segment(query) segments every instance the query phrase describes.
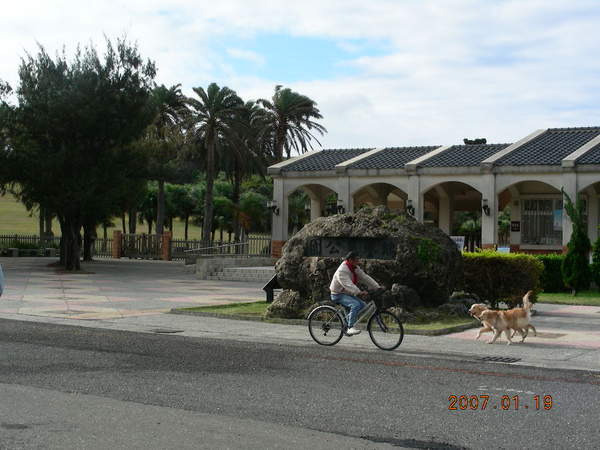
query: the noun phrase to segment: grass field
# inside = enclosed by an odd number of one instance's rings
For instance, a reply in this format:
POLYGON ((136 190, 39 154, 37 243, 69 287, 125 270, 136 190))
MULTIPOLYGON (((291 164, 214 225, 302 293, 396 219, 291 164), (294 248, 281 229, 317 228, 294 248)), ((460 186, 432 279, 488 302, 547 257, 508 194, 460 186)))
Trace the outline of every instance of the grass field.
POLYGON ((600 306, 600 291, 596 290, 581 291, 575 296, 573 296, 569 293, 541 293, 538 297, 538 302, 547 303, 577 305, 596 306, 600 306))
MULTIPOLYGON (((192 311, 213 313, 229 315, 241 315, 251 317, 262 317, 268 305, 265 301, 259 301, 250 303, 236 303, 227 305, 209 306, 202 307, 184 308, 187 311, 192 311)), ((412 330, 433 331, 456 326, 476 323, 470 318, 448 316, 431 322, 423 323, 404 323, 405 330, 412 330)))
MULTIPOLYGON (((37 211, 29 213, 22 203, 18 202, 12 195, 8 194, 5 196, 0 196, 0 235, 11 234, 39 234, 39 219, 37 211)), ((179 220, 174 220, 174 239, 184 239, 184 233, 185 227, 183 222, 179 220)), ((201 231, 200 227, 190 224, 188 234, 188 239, 201 239, 201 231)), ((108 229, 108 237, 112 237, 114 229, 122 230, 121 222, 121 218, 115 218, 113 221, 116 226, 108 229)), ((56 236, 60 236, 60 227, 57 220, 53 220, 53 231, 56 236)), ((137 224, 137 233, 147 233, 148 229, 146 224, 137 224)), ((97 231, 99 237, 103 236, 103 229, 100 227, 97 231)), ((224 240, 227 240, 227 234, 224 232, 224 240)), ((219 239, 219 234, 218 232, 215 239, 219 239)))

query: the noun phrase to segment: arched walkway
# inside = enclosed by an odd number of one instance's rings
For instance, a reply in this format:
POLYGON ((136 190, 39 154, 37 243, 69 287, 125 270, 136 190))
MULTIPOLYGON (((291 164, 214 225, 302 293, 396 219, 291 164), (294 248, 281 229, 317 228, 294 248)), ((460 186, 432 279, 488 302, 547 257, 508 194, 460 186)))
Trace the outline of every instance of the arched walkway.
POLYGON ((404 211, 406 207, 407 194, 397 187, 388 183, 374 183, 362 187, 352 194, 353 198, 354 209, 355 211, 364 206, 369 206, 373 207, 382 205, 387 206, 390 210, 400 212, 404 211))
POLYGON ((423 195, 424 201, 424 211, 423 216, 424 222, 437 226, 450 235, 456 235, 465 236, 465 243, 468 248, 473 249, 481 246, 481 221, 482 193, 466 183, 455 181, 446 181, 430 187, 423 195))
POLYGON ((563 213, 563 202, 560 190, 548 183, 535 180, 522 180, 509 185, 499 192, 498 197, 499 209, 504 212, 506 223, 499 225, 499 234, 511 247, 512 251, 521 250, 534 250, 530 246, 535 246, 535 250, 550 250, 561 251, 563 243, 563 232, 565 217, 563 213))

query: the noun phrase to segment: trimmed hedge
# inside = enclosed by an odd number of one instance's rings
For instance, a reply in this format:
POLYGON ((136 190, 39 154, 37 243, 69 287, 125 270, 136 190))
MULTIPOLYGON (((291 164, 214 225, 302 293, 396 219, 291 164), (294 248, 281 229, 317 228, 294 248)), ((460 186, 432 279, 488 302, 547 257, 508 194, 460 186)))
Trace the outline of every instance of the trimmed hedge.
POLYGON ((490 304, 493 308, 497 308, 499 302, 504 301, 509 307, 513 307, 522 302, 523 295, 529 290, 540 292, 540 278, 544 268, 543 263, 535 257, 527 254, 505 254, 487 250, 482 252, 472 253, 463 253, 464 273, 461 287, 463 291, 475 294, 483 301, 490 304))
POLYGON ((560 292, 569 291, 568 287, 563 282, 561 266, 565 256, 561 254, 546 254, 544 255, 536 255, 535 257, 543 263, 544 267, 540 280, 541 288, 544 292, 560 292))

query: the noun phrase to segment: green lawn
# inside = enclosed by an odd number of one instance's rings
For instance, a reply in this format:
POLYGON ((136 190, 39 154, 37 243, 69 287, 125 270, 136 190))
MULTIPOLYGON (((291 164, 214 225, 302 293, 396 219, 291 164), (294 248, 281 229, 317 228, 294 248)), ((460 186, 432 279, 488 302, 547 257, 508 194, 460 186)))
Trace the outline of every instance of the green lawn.
MULTIPOLYGON (((33 234, 37 235, 39 232, 39 220, 37 212, 29 213, 22 203, 18 202, 12 195, 8 194, 4 196, 0 196, 0 235, 15 234, 33 234)), ((175 239, 184 239, 185 235, 185 225, 183 221, 176 219, 173 224, 173 234, 175 239)), ((188 240, 196 239, 201 240, 201 228, 190 223, 188 231, 188 240)), ((108 228, 108 237, 111 238, 114 230, 122 230, 121 219, 116 217, 113 221, 115 227, 108 228)), ((60 235, 60 227, 58 221, 54 219, 52 229, 56 237, 60 235)), ((137 233, 148 233, 148 228, 146 224, 137 224, 137 233)), ((97 233, 99 237, 103 237, 103 229, 99 226, 97 233)), ((228 241, 228 235, 224 232, 223 237, 224 241, 228 241)), ((220 235, 217 231, 215 239, 220 240, 220 235)))
MULTIPOLYGON (((261 317, 264 313, 268 305, 265 301, 260 301, 249 303, 235 303, 226 305, 184 308, 181 310, 197 312, 204 312, 231 315, 244 315, 252 317, 261 317)), ((438 330, 450 327, 476 323, 470 318, 465 318, 450 316, 431 322, 415 324, 411 323, 404 323, 405 330, 414 330, 429 331, 438 330)))
POLYGON ((181 309, 186 311, 205 312, 222 314, 241 315, 246 315, 259 317, 263 315, 268 305, 265 301, 256 301, 258 302, 244 303, 234 303, 225 305, 183 308, 181 309))
POLYGON ((538 302, 547 303, 577 305, 600 306, 600 291, 596 290, 581 291, 575 296, 573 296, 569 293, 541 293, 538 297, 538 302))

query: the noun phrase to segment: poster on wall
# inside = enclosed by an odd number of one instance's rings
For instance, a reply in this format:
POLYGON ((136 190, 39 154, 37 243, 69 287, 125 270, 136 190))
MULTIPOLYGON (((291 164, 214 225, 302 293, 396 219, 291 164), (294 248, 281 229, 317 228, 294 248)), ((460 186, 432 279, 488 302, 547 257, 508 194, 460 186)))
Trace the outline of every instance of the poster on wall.
POLYGON ((465 236, 450 236, 450 237, 455 243, 460 251, 462 251, 464 247, 465 241, 465 236))

